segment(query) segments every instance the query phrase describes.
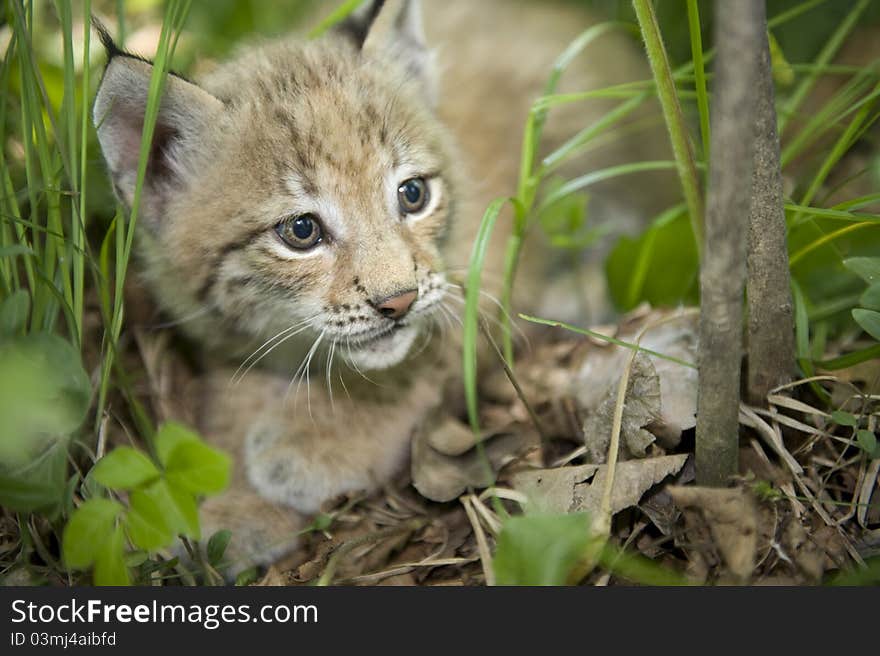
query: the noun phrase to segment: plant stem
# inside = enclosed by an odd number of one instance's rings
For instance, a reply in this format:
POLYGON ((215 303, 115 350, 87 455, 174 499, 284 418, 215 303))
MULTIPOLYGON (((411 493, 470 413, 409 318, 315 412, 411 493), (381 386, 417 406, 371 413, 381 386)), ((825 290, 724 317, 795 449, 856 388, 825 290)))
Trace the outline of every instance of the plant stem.
POLYGON ((702 250, 703 238, 703 202, 699 177, 681 106, 676 92, 675 83, 651 0, 633 0, 633 4, 640 27, 657 88, 659 98, 670 137, 677 168, 698 248, 702 250))
POLYGON ((725 486, 738 469, 738 425, 743 326, 743 299, 746 275, 746 242, 752 163, 754 125, 753 114, 755 85, 762 33, 764 29, 763 0, 716 0, 716 41, 718 50, 712 118, 711 148, 705 242, 701 260, 700 282, 701 296, 698 406, 696 436, 696 468, 698 485, 725 486))
POLYGON ((795 365, 794 330, 783 189, 772 67, 766 28, 763 28, 758 78, 756 86, 755 129, 751 206, 749 215, 747 296, 748 300, 748 395, 751 403, 763 405, 770 390, 789 381, 795 365))

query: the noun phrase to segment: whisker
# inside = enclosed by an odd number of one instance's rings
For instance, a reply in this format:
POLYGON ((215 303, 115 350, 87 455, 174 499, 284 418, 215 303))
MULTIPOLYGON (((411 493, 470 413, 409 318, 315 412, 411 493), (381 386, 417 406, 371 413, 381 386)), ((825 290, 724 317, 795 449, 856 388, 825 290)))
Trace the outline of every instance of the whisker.
MULTIPOLYGON (((306 355, 297 369, 288 387, 285 397, 287 399, 295 382, 296 388, 294 394, 294 409, 298 400, 299 389, 304 377, 307 377, 312 357, 316 351, 326 333, 325 329, 317 337, 306 355)), ((311 418, 310 398, 308 399, 309 407, 309 414, 311 418)), ((307 393, 309 384, 307 379, 307 393)))
POLYGON ((379 387, 384 387, 384 386, 366 376, 363 371, 359 368, 352 355, 351 342, 350 338, 346 338, 346 344, 348 351, 348 358, 347 362, 364 380, 370 383, 379 387))
POLYGON ((233 375, 230 382, 234 385, 240 382, 254 366, 267 356, 279 346, 288 340, 309 328, 309 322, 313 319, 307 319, 280 332, 268 340, 251 354, 239 367, 233 375), (273 342, 277 342, 258 356, 258 353, 273 342))
MULTIPOLYGON (((480 294, 494 303, 508 320, 509 324, 518 337, 526 344, 527 348, 531 348, 529 338, 518 324, 504 308, 502 304, 498 299, 487 292, 480 290, 480 294)), ((465 304, 466 300, 464 297, 465 288, 461 286, 453 283, 447 283, 447 290, 450 292, 449 297, 465 304)), ((489 315, 478 307, 478 312, 483 320, 492 322, 497 326, 503 328, 504 324, 497 318, 489 315)))
POLYGON ((428 347, 430 344, 434 335, 435 328, 437 323, 429 320, 428 325, 428 330, 425 331, 423 342, 416 352, 413 353, 411 357, 415 358, 422 354, 428 347))
POLYGON ((331 340, 327 361, 326 374, 326 379, 331 407, 331 409, 335 414, 335 408, 332 384, 331 374, 332 362, 336 346, 336 340, 331 340))

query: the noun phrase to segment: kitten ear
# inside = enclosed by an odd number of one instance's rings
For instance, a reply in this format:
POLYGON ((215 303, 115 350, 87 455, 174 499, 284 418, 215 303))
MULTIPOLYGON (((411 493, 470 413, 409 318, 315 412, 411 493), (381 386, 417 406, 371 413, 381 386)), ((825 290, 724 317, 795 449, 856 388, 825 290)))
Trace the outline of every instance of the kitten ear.
MULTIPOLYGON (((133 201, 136 183, 142 133, 153 66, 150 62, 123 52, 116 47, 104 30, 96 25, 106 48, 109 60, 98 90, 93 111, 93 120, 97 128, 98 139, 120 200, 130 207, 133 201)), ((141 199, 140 213, 147 223, 155 226, 161 218, 165 199, 170 190, 180 185, 191 170, 205 131, 223 108, 222 102, 197 86, 173 74, 168 74, 155 128, 141 199)))
POLYGON ((423 85, 433 101, 436 94, 436 79, 433 54, 427 45, 424 29, 421 0, 372 0, 364 4, 349 20, 351 21, 343 30, 356 39, 365 53, 379 53, 405 63, 406 67, 423 85))

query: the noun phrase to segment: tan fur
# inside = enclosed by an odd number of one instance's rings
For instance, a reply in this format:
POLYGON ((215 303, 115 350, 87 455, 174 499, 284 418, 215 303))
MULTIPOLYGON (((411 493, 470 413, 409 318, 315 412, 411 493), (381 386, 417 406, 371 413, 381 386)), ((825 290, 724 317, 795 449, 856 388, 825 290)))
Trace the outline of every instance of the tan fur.
MULTIPOLYGON (((172 82, 204 109, 192 135, 186 122, 170 126, 183 136, 167 153, 172 182, 155 184, 148 196, 140 239, 145 271, 161 304, 204 349, 208 368, 201 405, 201 431, 236 458, 235 480, 228 493, 204 505, 205 529, 231 527, 240 561, 268 562, 293 547, 302 519, 336 494, 379 488, 405 464, 413 429, 442 399, 442 389, 456 374, 459 357, 452 339, 442 339, 446 313, 462 311, 448 284, 466 265, 482 212, 491 200, 515 192, 521 135, 531 100, 540 93, 553 62, 568 42, 590 24, 585 14, 547 3, 519 3, 512 0, 425 2, 425 27, 432 54, 421 51, 419 29, 395 37, 391 12, 408 12, 417 3, 388 1, 377 22, 388 34, 370 33, 362 51, 338 33, 312 41, 287 39, 250 48, 194 85, 172 82), (333 237, 317 254, 287 253, 273 230, 283 217, 304 211, 320 213, 333 237), (420 294, 402 328, 362 349, 356 345, 362 333, 390 327, 368 301, 415 288, 420 294), (432 210, 416 221, 396 215, 393 192, 403 179, 431 175, 432 210), (289 337, 244 375, 238 365, 263 342, 307 320, 304 332, 289 337), (299 369, 309 381, 290 382, 309 353, 315 357, 299 369), (327 332, 316 350, 311 348, 322 331, 327 332), (337 358, 327 365, 330 344, 337 358)), ((589 47, 562 89, 580 90, 648 77, 641 55, 623 35, 608 34, 589 47)), ((552 112, 545 139, 551 148, 607 111, 609 104, 592 102, 552 112)), ((641 136, 589 157, 590 169, 631 160, 666 157, 641 136)), ((143 63, 116 58, 111 63, 96 105, 96 121, 115 112, 107 80, 125 82, 143 63)), ((509 216, 503 216, 483 279, 496 294, 509 216)), ((115 170, 118 123, 113 119, 99 136, 122 198, 127 197, 122 172, 115 170)), ((610 201, 622 225, 669 201, 661 194, 647 203, 610 201)), ((541 285, 525 286, 531 307, 540 307, 549 294, 541 285)), ((524 279, 538 279, 531 265, 525 263, 524 279)))

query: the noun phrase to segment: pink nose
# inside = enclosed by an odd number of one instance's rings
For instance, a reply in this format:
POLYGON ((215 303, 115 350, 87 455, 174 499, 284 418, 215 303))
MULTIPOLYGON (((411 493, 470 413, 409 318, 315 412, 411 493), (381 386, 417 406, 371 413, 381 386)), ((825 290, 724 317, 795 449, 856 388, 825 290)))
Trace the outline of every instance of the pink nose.
POLYGON ((417 298, 418 294, 417 290, 410 290, 388 297, 372 304, 378 312, 385 317, 398 320, 404 317, 409 311, 417 298))

